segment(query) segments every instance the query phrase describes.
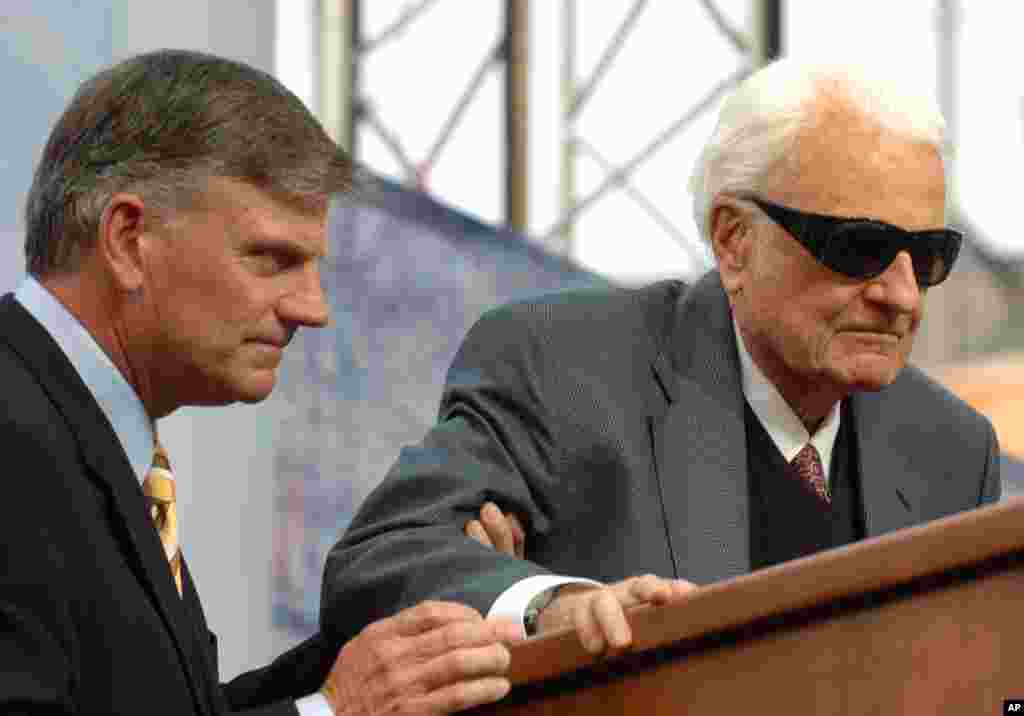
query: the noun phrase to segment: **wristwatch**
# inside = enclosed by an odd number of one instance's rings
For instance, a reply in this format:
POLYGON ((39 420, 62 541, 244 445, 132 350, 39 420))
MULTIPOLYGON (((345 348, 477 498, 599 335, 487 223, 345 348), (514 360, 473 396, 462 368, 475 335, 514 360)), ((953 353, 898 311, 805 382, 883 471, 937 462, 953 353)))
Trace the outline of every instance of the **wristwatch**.
POLYGON ((529 638, 537 633, 539 615, 553 600, 558 593, 559 587, 555 586, 540 593, 533 598, 527 606, 524 616, 524 625, 526 634, 529 638))

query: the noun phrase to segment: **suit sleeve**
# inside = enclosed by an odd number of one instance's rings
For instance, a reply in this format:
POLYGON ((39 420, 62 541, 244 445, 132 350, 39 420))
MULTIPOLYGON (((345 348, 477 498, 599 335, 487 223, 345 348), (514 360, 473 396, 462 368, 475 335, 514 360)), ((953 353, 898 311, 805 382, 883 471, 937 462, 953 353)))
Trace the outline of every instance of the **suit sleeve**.
POLYGON ((299 711, 294 701, 282 701, 267 705, 238 710, 232 710, 231 713, 243 716, 302 716, 299 711))
POLYGON ((1000 501, 1002 491, 1000 469, 1000 450, 996 434, 991 424, 987 422, 989 437, 987 458, 979 503, 982 506, 1000 501))
POLYGON ((240 675, 228 683, 222 685, 222 691, 232 713, 244 712, 248 716, 270 716, 274 714, 298 714, 294 702, 319 690, 336 658, 338 650, 330 646, 318 633, 280 656, 266 667, 240 675))
POLYGON ((368 624, 426 599, 460 601, 484 613, 505 589, 524 578, 550 572, 538 565, 504 555, 463 536, 463 527, 488 499, 526 519, 528 540, 549 530, 549 506, 544 502, 562 459, 550 403, 556 393, 544 380, 552 372, 547 369, 543 342, 535 339, 529 313, 507 307, 484 317, 472 328, 449 369, 437 423, 419 445, 404 448, 382 483, 366 498, 342 540, 328 553, 321 602, 321 629, 333 644, 344 643, 368 624))
POLYGON ((80 669, 76 635, 64 596, 71 587, 62 580, 67 571, 61 537, 52 532, 53 521, 39 519, 40 515, 54 515, 57 520, 74 518, 69 514, 61 514, 64 501, 47 492, 53 481, 33 479, 33 474, 45 469, 59 475, 60 467, 46 449, 31 435, 2 426, 6 447, 17 455, 16 460, 6 462, 0 472, 6 485, 4 498, 0 498, 0 712, 7 714, 74 714, 73 694, 80 669))

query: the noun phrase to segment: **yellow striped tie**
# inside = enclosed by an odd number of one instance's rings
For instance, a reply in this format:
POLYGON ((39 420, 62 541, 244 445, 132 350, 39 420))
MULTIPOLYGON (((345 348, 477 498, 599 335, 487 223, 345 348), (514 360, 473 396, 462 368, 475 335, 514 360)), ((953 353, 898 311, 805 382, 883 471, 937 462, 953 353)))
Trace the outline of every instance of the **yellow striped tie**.
POLYGON ((177 532, 175 480, 166 453, 157 440, 155 446, 152 464, 143 483, 143 490, 149 504, 150 516, 156 528, 163 546, 179 595, 181 594, 181 558, 177 532))

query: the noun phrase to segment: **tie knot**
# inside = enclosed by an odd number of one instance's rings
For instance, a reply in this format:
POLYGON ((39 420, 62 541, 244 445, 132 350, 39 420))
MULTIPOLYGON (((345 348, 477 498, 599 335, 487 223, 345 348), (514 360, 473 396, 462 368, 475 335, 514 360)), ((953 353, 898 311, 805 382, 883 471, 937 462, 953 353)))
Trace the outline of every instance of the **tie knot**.
POLYGON ((152 467, 161 468, 170 471, 170 465, 168 456, 165 450, 159 441, 155 441, 152 463, 152 467))
POLYGON ((819 453, 813 444, 809 443, 803 447, 790 464, 799 479, 811 488, 824 502, 830 502, 830 496, 827 482, 819 453))
POLYGON ((820 456, 815 446, 811 443, 807 443, 803 447, 791 462, 797 469, 805 468, 816 464, 820 469, 821 463, 820 456))
POLYGON ((170 468, 169 460, 166 452, 158 441, 154 447, 154 451, 152 463, 143 484, 143 493, 157 502, 172 503, 176 500, 175 480, 170 468))

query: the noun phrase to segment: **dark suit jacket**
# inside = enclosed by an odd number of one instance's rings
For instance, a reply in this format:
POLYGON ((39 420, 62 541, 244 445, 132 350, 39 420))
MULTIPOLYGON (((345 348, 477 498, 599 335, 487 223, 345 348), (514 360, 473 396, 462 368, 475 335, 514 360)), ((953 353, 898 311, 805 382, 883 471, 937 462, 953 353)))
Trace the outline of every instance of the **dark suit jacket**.
POLYGON ((52 337, 9 294, 0 300, 0 453, 3 457, 0 503, 0 712, 7 714, 222 714, 230 708, 259 707, 262 714, 296 714, 292 699, 318 689, 329 664, 330 651, 316 639, 290 652, 266 669, 241 677, 222 689, 217 680, 216 640, 209 630, 190 574, 184 565, 182 598, 177 593, 157 534, 150 521, 138 481, 103 412, 52 337))
MULTIPOLYGON (((716 271, 689 288, 678 282, 664 282, 641 289, 600 289, 568 292, 498 308, 473 326, 449 370, 438 423, 419 445, 405 448, 381 485, 366 499, 343 539, 327 557, 320 624, 331 639, 346 639, 360 625, 429 597, 460 600, 485 613, 502 591, 521 578, 550 572, 613 581, 643 573, 681 577, 702 585, 751 570, 747 455, 740 368, 730 311, 716 271), (482 547, 462 535, 463 526, 487 499, 528 518, 528 561, 517 560, 482 547)), ((998 442, 988 421, 911 366, 883 391, 851 395, 868 537, 998 500, 998 442)))

